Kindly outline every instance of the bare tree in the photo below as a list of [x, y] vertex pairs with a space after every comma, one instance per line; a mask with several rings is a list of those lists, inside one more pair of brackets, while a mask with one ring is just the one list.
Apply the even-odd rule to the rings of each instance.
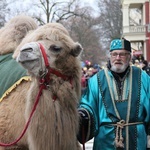
[[[66, 21], [61, 22], [67, 27], [67, 28], [70, 32], [74, 40], [79, 41], [82, 45], [84, 49], [82, 57], [83, 61], [88, 60], [92, 61], [92, 63], [96, 63], [100, 64], [101, 62], [105, 60], [105, 52], [102, 52], [102, 47], [99, 41], [100, 36], [99, 32], [99, 28], [97, 28], [97, 24], [99, 23], [97, 19], [93, 17], [93, 12], [91, 7], [84, 7], [79, 11], [82, 11], [87, 12], [81, 17], [73, 17]], [[83, 13], [81, 12], [80, 12], [81, 14]]]
[[86, 7], [82, 5], [81, 0], [31, 0], [33, 1], [26, 0], [25, 5], [27, 7], [22, 7], [23, 0], [13, 0], [14, 1], [16, 2], [15, 6], [16, 6], [13, 14], [18, 13], [18, 14], [26, 12], [26, 14], [31, 16], [36, 19], [39, 23], [41, 25], [42, 25], [49, 22], [60, 22], [68, 28], [72, 37], [81, 43], [84, 49], [83, 57], [83, 60], [87, 60], [85, 59], [91, 60], [95, 63], [100, 63], [100, 62], [105, 60], [105, 51], [102, 50], [102, 46], [100, 42], [102, 40], [103, 36], [101, 36], [101, 31], [104, 29], [100, 25], [106, 22], [99, 22], [103, 19], [100, 17], [95, 18], [94, 10], [90, 7]]
[[[59, 22], [63, 20], [66, 20], [74, 16], [81, 16], [85, 13], [82, 11], [83, 14], [78, 13], [80, 2], [82, 0], [31, 0], [33, 1], [27, 0], [7, 0], [8, 5], [9, 3], [8, 8], [9, 8], [11, 13], [8, 16], [9, 19], [13, 16], [23, 13], [24, 13], [31, 16], [37, 20], [40, 25], [42, 25], [49, 22]], [[24, 4], [24, 5], [21, 4], [25, 3]]]
[[[105, 53], [103, 52], [102, 54], [101, 49], [101, 45], [99, 41], [99, 30], [96, 25], [98, 24], [98, 20], [93, 17], [94, 10], [90, 7], [81, 7], [81, 4], [79, 0], [69, 0], [71, 1], [65, 0], [67, 1], [56, 0], [52, 1], [48, 0], [41, 1], [43, 0], [39, 0], [39, 3], [34, 3], [34, 6], [39, 9], [38, 13], [34, 14], [34, 17], [41, 23], [39, 24], [43, 24], [47, 22], [59, 22], [66, 26], [66, 27], [70, 32], [70, 33], [73, 38], [81, 43], [84, 49], [84, 52], [82, 57], [84, 60], [88, 59], [93, 61], [95, 63], [100, 63], [104, 58]], [[45, 17], [41, 17], [42, 15], [43, 13]], [[43, 9], [42, 10], [42, 11], [39, 10]], [[43, 19], [46, 18], [45, 20]]]
[[100, 39], [103, 44], [104, 48], [108, 48], [110, 41], [111, 40], [115, 38], [120, 38], [122, 35], [122, 15], [121, 4], [120, 0], [99, 0], [97, 1], [98, 5], [99, 13], [100, 14], [99, 19], [99, 27], [101, 31], [101, 37], [104, 37]]
[[[66, 20], [74, 16], [81, 16], [84, 14], [78, 13], [77, 8], [79, 11], [80, 7], [78, 7], [80, 1], [78, 0], [69, 0], [64, 1], [60, 0], [39, 0], [37, 4], [37, 1], [33, 3], [33, 7], [39, 12], [34, 12], [34, 17], [41, 23], [39, 24], [44, 24], [50, 22], [59, 22], [63, 20]], [[82, 13], [84, 13], [83, 11]]]
[[0, 28], [5, 25], [4, 24], [6, 21], [5, 14], [9, 12], [10, 11], [7, 7], [7, 3], [6, 0], [0, 0]]

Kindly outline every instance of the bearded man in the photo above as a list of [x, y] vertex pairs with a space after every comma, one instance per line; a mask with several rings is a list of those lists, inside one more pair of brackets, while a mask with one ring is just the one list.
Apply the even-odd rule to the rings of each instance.
[[96, 74], [88, 80], [88, 84], [87, 88], [82, 96], [78, 109], [80, 117], [80, 128], [78, 136], [78, 140], [83, 144], [89, 140], [94, 138], [93, 150], [142, 150], [146, 150], [149, 143], [147, 140], [148, 134], [148, 126], [150, 122], [150, 77], [143, 71], [140, 68], [130, 65], [131, 57], [131, 44], [128, 40], [124, 39], [114, 39], [110, 45], [110, 56], [109, 61], [107, 67], [103, 69]]

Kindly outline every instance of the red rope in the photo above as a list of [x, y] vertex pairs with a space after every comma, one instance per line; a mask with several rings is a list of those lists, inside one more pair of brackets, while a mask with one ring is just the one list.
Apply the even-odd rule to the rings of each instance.
[[8, 144], [2, 143], [0, 143], [0, 146], [4, 147], [8, 147], [14, 145], [15, 143], [16, 145], [19, 140], [20, 142], [20, 140], [24, 135], [26, 131], [27, 130], [32, 117], [36, 109], [36, 107], [39, 101], [40, 97], [42, 93], [42, 91], [45, 87], [45, 85], [41, 85], [37, 96], [36, 99], [36, 100], [31, 113], [29, 117], [28, 121], [25, 126], [25, 127], [20, 136], [20, 137], [13, 142]]
[[42, 53], [46, 67], [49, 67], [49, 64], [47, 56], [44, 48], [42, 44], [40, 43], [39, 42], [40, 49]]

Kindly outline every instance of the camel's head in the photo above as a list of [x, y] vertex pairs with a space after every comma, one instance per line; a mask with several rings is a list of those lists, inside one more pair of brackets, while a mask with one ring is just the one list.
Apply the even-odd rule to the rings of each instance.
[[40, 73], [46, 71], [46, 68], [43, 55], [42, 54], [40, 44], [42, 45], [46, 54], [50, 67], [60, 71], [61, 73], [67, 75], [72, 76], [78, 71], [79, 73], [80, 65], [80, 61], [79, 57], [82, 50], [82, 48], [80, 44], [73, 41], [69, 35], [67, 31], [61, 24], [55, 23], [49, 23], [39, 28], [27, 36], [26, 37], [18, 47], [13, 56], [23, 67], [27, 69], [30, 74], [39, 77]]

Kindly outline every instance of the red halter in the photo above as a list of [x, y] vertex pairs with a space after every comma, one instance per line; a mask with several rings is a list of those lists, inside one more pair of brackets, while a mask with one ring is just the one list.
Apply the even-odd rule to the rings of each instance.
[[[45, 84], [45, 89], [48, 87], [46, 85], [49, 83], [50, 79], [50, 74], [54, 74], [58, 77], [60, 77], [64, 80], [69, 81], [72, 87], [72, 77], [70, 76], [65, 75], [60, 72], [57, 70], [50, 67], [47, 57], [45, 50], [42, 44], [40, 43], [39, 42], [40, 49], [44, 59], [45, 65], [48, 71], [47, 72], [45, 76], [40, 78], [40, 82], [41, 84]], [[53, 96], [53, 100], [54, 100], [58, 97], [55, 96]]]
[[[58, 71], [54, 69], [50, 68], [47, 57], [45, 51], [44, 47], [40, 44], [38, 45], [40, 45], [40, 49], [42, 53], [44, 59], [45, 65], [48, 70], [47, 74], [44, 77], [40, 78], [40, 88], [37, 96], [33, 107], [28, 120], [26, 124], [25, 125], [24, 129], [21, 134], [16, 140], [12, 142], [7, 144], [5, 143], [0, 143], [0, 146], [5, 147], [13, 146], [14, 145], [18, 143], [22, 138], [26, 132], [27, 130], [33, 115], [35, 111], [37, 106], [40, 99], [40, 97], [42, 94], [43, 89], [47, 89], [47, 83], [49, 83], [50, 79], [50, 75], [51, 73], [56, 75], [56, 76], [60, 77], [65, 80], [69, 80], [71, 84], [72, 80], [72, 77], [71, 77], [64, 75]], [[53, 100], [56, 100], [57, 97], [54, 94], [53, 96]]]

